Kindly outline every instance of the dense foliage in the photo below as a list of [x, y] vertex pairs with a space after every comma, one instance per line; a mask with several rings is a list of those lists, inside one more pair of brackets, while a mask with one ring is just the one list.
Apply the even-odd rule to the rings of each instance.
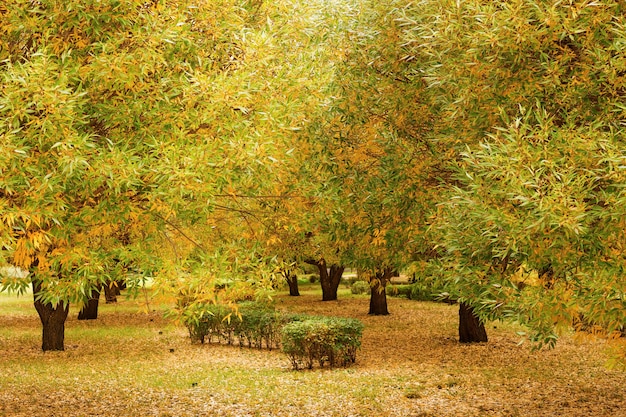
[[243, 346], [272, 349], [280, 347], [281, 336], [280, 332], [283, 325], [291, 319], [287, 316], [283, 316], [272, 307], [264, 303], [247, 302], [239, 304], [235, 310], [224, 305], [212, 303], [206, 304], [193, 303], [181, 307], [179, 320], [188, 328], [192, 342], [205, 343], [219, 343], [236, 344]]
[[[45, 330], [52, 313], [72, 303], [84, 304], [92, 289], [132, 275], [131, 287], [150, 278], [157, 288], [177, 295], [198, 341], [213, 333], [230, 339], [237, 330], [216, 328], [236, 321], [230, 304], [276, 286], [304, 261], [339, 272], [347, 265], [361, 270], [371, 289], [370, 314], [386, 314], [385, 290], [395, 268], [423, 269], [433, 276], [414, 286], [416, 296], [441, 292], [475, 309], [482, 319], [511, 319], [528, 326], [539, 344], [553, 344], [559, 329], [579, 325], [618, 335], [626, 322], [626, 190], [625, 90], [626, 86], [626, 5], [618, 0], [533, 1], [429, 0], [420, 1], [292, 0], [146, 1], [9, 0], [0, 6], [0, 289], [23, 291], [31, 284]], [[275, 345], [275, 336], [243, 335], [250, 345]], [[320, 363], [340, 353], [315, 347]], [[7, 272], [9, 264], [30, 271], [29, 276]], [[312, 366], [311, 352], [294, 355]], [[62, 339], [43, 348], [63, 349]]]
[[299, 369], [303, 367], [310, 369], [316, 364], [323, 368], [326, 363], [331, 367], [340, 366], [347, 366], [356, 362], [356, 353], [361, 344], [361, 340], [363, 328], [363, 323], [355, 319], [351, 319], [328, 317], [302, 317], [285, 325], [282, 329], [282, 351], [288, 355], [294, 369]]
[[626, 140], [624, 136], [624, 83], [626, 75], [624, 3], [615, 1], [588, 2], [514, 1], [471, 1], [417, 2], [404, 10], [405, 41], [413, 46], [413, 58], [422, 63], [420, 70], [433, 96], [432, 104], [448, 127], [433, 132], [444, 138], [454, 138], [468, 145], [459, 155], [448, 198], [441, 201], [435, 228], [438, 242], [446, 253], [440, 260], [441, 270], [456, 295], [478, 307], [484, 317], [513, 319], [530, 326], [538, 342], [553, 344], [555, 327], [569, 327], [581, 315], [610, 332], [620, 329], [626, 319], [624, 233], [626, 198]]

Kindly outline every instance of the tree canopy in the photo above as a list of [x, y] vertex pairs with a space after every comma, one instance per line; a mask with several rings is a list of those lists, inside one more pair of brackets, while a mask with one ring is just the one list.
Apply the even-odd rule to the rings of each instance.
[[472, 306], [483, 319], [506, 318], [528, 325], [539, 343], [553, 344], [558, 326], [595, 325], [609, 334], [623, 330], [626, 308], [624, 271], [626, 158], [624, 88], [626, 74], [624, 4], [620, 1], [390, 1], [322, 0], [116, 1], [8, 0], [0, 8], [0, 262], [30, 270], [28, 278], [4, 274], [0, 288], [22, 291], [32, 283], [37, 301], [51, 307], [84, 302], [93, 287], [132, 270], [169, 286], [201, 287], [217, 276], [243, 276], [264, 286], [276, 284], [271, 275], [282, 266], [311, 258], [370, 270], [374, 284], [382, 271], [404, 267], [418, 260], [445, 279], [451, 296]]
[[626, 151], [623, 129], [624, 119], [624, 7], [622, 2], [499, 2], [464, 1], [460, 2], [422, 2], [405, 8], [405, 41], [413, 46], [414, 58], [426, 64], [420, 69], [434, 96], [435, 108], [448, 126], [437, 134], [458, 139], [468, 147], [458, 154], [455, 177], [446, 200], [440, 201], [440, 211], [434, 227], [441, 233], [438, 239], [446, 254], [440, 265], [457, 295], [479, 308], [486, 317], [506, 317], [530, 325], [538, 342], [552, 344], [555, 339], [554, 329], [580, 320], [600, 326], [610, 333], [623, 328], [624, 318], [624, 191]]

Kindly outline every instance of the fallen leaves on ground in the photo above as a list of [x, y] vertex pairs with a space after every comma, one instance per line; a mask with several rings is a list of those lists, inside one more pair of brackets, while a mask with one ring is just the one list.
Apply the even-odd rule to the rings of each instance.
[[554, 416], [626, 416], [626, 375], [623, 371], [606, 369], [605, 341], [565, 335], [554, 350], [532, 351], [528, 344], [519, 344], [520, 339], [512, 326], [492, 322], [489, 326], [490, 343], [462, 345], [457, 342], [458, 306], [389, 298], [390, 316], [367, 316], [368, 298], [347, 296], [331, 302], [321, 302], [318, 293], [303, 291], [301, 297], [277, 296], [277, 307], [282, 310], [358, 318], [365, 323], [362, 347], [352, 368], [292, 372], [287, 358], [279, 352], [220, 345], [191, 345], [184, 329], [167, 322], [160, 312], [141, 313], [117, 306], [103, 306], [98, 320], [83, 322], [72, 317], [67, 321], [66, 351], [42, 353], [39, 347], [40, 329], [37, 314], [0, 315], [0, 416], [279, 416]]

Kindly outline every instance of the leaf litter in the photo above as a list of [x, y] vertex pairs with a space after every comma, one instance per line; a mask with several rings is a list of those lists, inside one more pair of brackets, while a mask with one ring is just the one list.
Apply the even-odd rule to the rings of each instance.
[[71, 315], [66, 325], [66, 351], [41, 353], [39, 346], [40, 330], [37, 315], [0, 315], [0, 416], [160, 416], [422, 416], [626, 416], [626, 375], [623, 371], [606, 369], [606, 342], [600, 339], [564, 336], [553, 350], [532, 351], [528, 344], [521, 344], [514, 326], [489, 322], [488, 329], [490, 340], [487, 344], [462, 345], [457, 342], [458, 306], [389, 298], [390, 316], [367, 316], [368, 297], [347, 296], [336, 301], [321, 302], [317, 293], [302, 291], [302, 297], [277, 296], [277, 306], [280, 310], [359, 318], [365, 325], [362, 347], [358, 354], [356, 365], [350, 368], [292, 371], [286, 357], [279, 352], [220, 345], [191, 345], [185, 330], [166, 321], [160, 312], [142, 313], [123, 308], [103, 306], [98, 321], [81, 322]]

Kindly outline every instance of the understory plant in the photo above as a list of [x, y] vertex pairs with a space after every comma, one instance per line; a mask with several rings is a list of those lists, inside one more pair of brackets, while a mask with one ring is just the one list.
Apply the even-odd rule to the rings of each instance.
[[350, 289], [352, 294], [369, 294], [371, 291], [371, 287], [369, 283], [364, 281], [355, 281], [355, 282], [351, 284]]
[[282, 350], [289, 358], [294, 369], [307, 368], [311, 370], [316, 363], [322, 368], [327, 364], [331, 367], [340, 366], [347, 366], [356, 362], [356, 352], [360, 346], [363, 328], [362, 322], [356, 319], [327, 317], [307, 317], [300, 320], [295, 320], [285, 325], [282, 329]]
[[362, 322], [356, 319], [329, 317], [321, 317], [284, 313], [276, 310], [273, 305], [261, 302], [244, 302], [233, 305], [226, 305], [207, 302], [203, 303], [194, 302], [189, 304], [181, 311], [180, 320], [187, 328], [192, 343], [221, 343], [270, 350], [280, 348], [288, 357], [294, 369], [313, 368], [316, 363], [320, 367], [327, 365], [331, 367], [348, 366], [356, 361], [356, 353], [361, 344], [363, 326]]
[[193, 303], [182, 312], [182, 321], [189, 331], [190, 338], [193, 343], [219, 343], [236, 344], [249, 347], [273, 349], [280, 346], [280, 329], [285, 318], [270, 305], [259, 302], [245, 302], [240, 304], [231, 306], [209, 303]]

